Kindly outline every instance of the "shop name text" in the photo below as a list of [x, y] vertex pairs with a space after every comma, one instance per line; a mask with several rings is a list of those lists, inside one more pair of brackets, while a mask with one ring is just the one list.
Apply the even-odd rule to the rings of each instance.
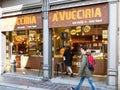
[[18, 17], [16, 21], [16, 25], [23, 25], [28, 24], [26, 25], [32, 24], [36, 24], [37, 20], [36, 22], [36, 17], [34, 16], [24, 16], [22, 17]]
[[85, 19], [98, 18], [102, 17], [102, 13], [101, 8], [97, 7], [98, 8], [83, 9], [75, 10], [67, 11], [63, 10], [65, 11], [56, 11], [54, 14], [53, 12], [52, 22], [62, 21], [67, 20], [76, 20]]

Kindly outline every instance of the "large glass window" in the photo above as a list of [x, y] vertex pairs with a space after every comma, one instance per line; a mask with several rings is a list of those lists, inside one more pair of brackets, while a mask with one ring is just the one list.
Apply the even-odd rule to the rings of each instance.
[[56, 55], [60, 54], [60, 50], [62, 47], [66, 47], [68, 45], [72, 45], [74, 47], [74, 51], [76, 55], [80, 54], [78, 52], [78, 47], [83, 45], [87, 45], [89, 48], [90, 49], [94, 52], [95, 51], [102, 52], [102, 54], [103, 52], [102, 57], [104, 53], [105, 56], [107, 52], [106, 45], [107, 47], [107, 35], [108, 31], [107, 29], [107, 25], [92, 25], [94, 26], [88, 25], [84, 25], [86, 26], [77, 26], [71, 27], [55, 28], [54, 27], [53, 32], [54, 48], [54, 54]]
[[42, 30], [23, 30], [21, 31], [16, 31], [12, 32], [12, 36], [13, 48], [13, 53], [20, 54], [24, 54], [35, 55], [42, 54], [43, 50], [42, 52], [43, 48], [42, 50], [43, 47], [42, 46], [43, 41], [42, 40]]

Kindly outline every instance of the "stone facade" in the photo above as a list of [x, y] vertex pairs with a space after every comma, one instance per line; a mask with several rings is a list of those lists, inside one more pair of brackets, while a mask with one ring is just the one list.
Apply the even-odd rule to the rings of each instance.
[[[118, 22], [120, 19], [118, 20], [118, 2], [120, 1], [116, 0], [96, 0], [98, 1], [92, 0], [87, 0], [83, 1], [77, 0], [53, 0], [55, 1], [50, 0], [50, 2], [43, 0], [43, 3], [42, 0], [2, 0], [1, 3], [0, 14], [1, 19], [3, 17], [18, 15], [33, 13], [40, 12], [44, 11], [43, 12], [43, 30], [43, 35], [44, 41], [45, 39], [44, 46], [47, 42], [49, 45], [49, 41], [48, 38], [50, 37], [48, 33], [49, 28], [48, 27], [48, 20], [47, 16], [49, 11], [54, 10], [69, 8], [76, 7], [84, 6], [88, 5], [92, 5], [101, 3], [108, 3], [109, 7], [109, 16], [108, 39], [108, 69], [107, 67], [108, 75], [107, 74], [108, 79], [107, 82], [108, 86], [113, 86], [108, 88], [112, 88], [117, 89], [118, 81], [119, 80], [120, 82], [120, 75], [118, 71], [119, 71], [120, 63], [119, 51], [120, 51], [118, 48], [119, 48], [119, 43], [118, 43], [120, 36], [119, 38], [119, 33], [120, 33], [118, 29], [119, 29], [120, 24], [118, 24]], [[48, 54], [46, 54], [47, 56], [44, 60], [45, 65], [44, 66], [44, 70], [50, 70], [50, 64], [48, 59], [50, 59], [47, 57], [51, 57], [50, 50], [48, 49], [44, 50], [43, 51]], [[42, 77], [50, 78], [51, 76], [50, 72], [48, 71], [44, 71], [44, 76]], [[47, 48], [52, 47], [48, 45]], [[45, 8], [47, 4], [47, 8], [45, 10]], [[46, 26], [47, 23], [47, 28]], [[48, 31], [44, 31], [46, 30]], [[45, 5], [42, 5], [43, 4]], [[48, 34], [45, 34], [46, 33]]]

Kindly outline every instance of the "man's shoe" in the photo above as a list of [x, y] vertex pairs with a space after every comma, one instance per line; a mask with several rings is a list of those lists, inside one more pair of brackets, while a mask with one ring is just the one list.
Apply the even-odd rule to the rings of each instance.
[[72, 87], [71, 86], [71, 90], [74, 90], [76, 88]]
[[72, 72], [71, 77], [73, 77], [73, 73]]

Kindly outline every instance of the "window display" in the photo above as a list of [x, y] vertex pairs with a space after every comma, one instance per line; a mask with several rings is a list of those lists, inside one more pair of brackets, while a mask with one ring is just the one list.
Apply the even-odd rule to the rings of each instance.
[[43, 30], [27, 30], [25, 31], [16, 31], [12, 32], [12, 36], [13, 48], [13, 53], [20, 54], [37, 55], [36, 54], [38, 55], [39, 52], [43, 53], [42, 52], [42, 32], [41, 31]]

